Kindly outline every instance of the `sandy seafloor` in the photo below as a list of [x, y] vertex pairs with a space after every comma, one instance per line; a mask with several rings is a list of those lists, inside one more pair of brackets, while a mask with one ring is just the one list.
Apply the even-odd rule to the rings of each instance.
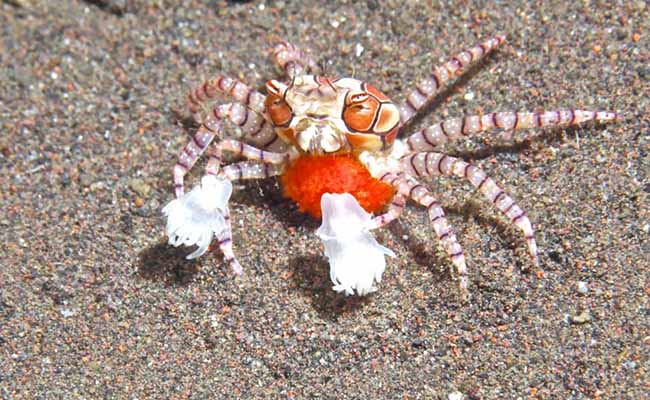
[[[650, 389], [649, 173], [650, 5], [643, 1], [580, 1], [480, 2], [350, 1], [313, 3], [282, 1], [68, 1], [0, 0], [0, 399], [307, 398], [338, 399], [446, 399], [461, 395], [466, 399], [644, 399]], [[530, 264], [521, 235], [466, 182], [437, 178], [429, 184], [444, 205], [469, 261], [472, 302], [462, 305], [449, 260], [439, 249], [424, 212], [411, 204], [402, 219], [376, 234], [379, 241], [394, 250], [378, 292], [360, 300], [333, 293], [320, 241], [313, 234], [318, 225], [283, 198], [275, 181], [237, 183], [231, 203], [236, 251], [246, 275], [236, 278], [217, 254], [189, 262], [182, 257], [190, 250], [167, 247], [160, 208], [172, 199], [171, 167], [193, 130], [183, 103], [188, 89], [218, 71], [241, 78], [259, 88], [277, 73], [266, 52], [270, 45], [284, 38], [311, 49], [331, 76], [350, 76], [369, 81], [399, 102], [416, 78], [425, 76], [433, 64], [499, 31], [509, 42], [439, 98], [412, 127], [413, 131], [446, 117], [494, 111], [572, 108], [616, 110], [628, 118], [615, 124], [517, 132], [511, 141], [489, 133], [447, 150], [484, 168], [514, 196], [533, 221], [541, 254], [539, 269]], [[200, 176], [201, 166], [188, 179], [194, 185]]]

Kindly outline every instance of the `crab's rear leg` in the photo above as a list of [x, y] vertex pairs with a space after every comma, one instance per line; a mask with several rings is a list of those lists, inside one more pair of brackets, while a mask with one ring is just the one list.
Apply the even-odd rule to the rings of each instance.
[[[385, 226], [400, 217], [406, 204], [407, 197], [397, 190], [396, 191], [390, 202], [385, 213], [373, 217], [370, 229], [376, 229]], [[400, 179], [401, 173], [386, 172], [378, 179], [384, 182], [395, 188], [396, 186], [396, 182]]]
[[438, 238], [443, 248], [450, 258], [455, 267], [458, 274], [461, 297], [465, 300], [469, 297], [468, 286], [468, 275], [466, 261], [461, 247], [457, 240], [456, 236], [446, 218], [443, 210], [439, 203], [423, 185], [407, 173], [388, 173], [381, 178], [386, 182], [390, 182], [399, 194], [405, 197], [410, 198], [427, 209], [429, 219]]
[[265, 108], [264, 105], [265, 95], [254, 90], [242, 81], [219, 74], [212, 79], [203, 82], [190, 90], [187, 96], [187, 106], [196, 121], [201, 124], [201, 109], [203, 104], [215, 98], [220, 94], [230, 97], [230, 99], [258, 113], [263, 113]]
[[481, 43], [459, 53], [440, 66], [435, 66], [427, 77], [416, 84], [414, 89], [409, 92], [404, 101], [399, 107], [401, 119], [401, 126], [406, 125], [416, 114], [421, 109], [453, 79], [467, 71], [467, 67], [479, 61], [484, 58], [494, 49], [505, 41], [505, 37], [497, 35]]
[[531, 223], [525, 213], [505, 191], [481, 169], [460, 159], [440, 153], [427, 152], [413, 154], [402, 159], [401, 165], [407, 173], [417, 176], [456, 176], [466, 179], [488, 199], [518, 228], [522, 231], [529, 250], [530, 255], [534, 263], [538, 263], [537, 247]]
[[296, 46], [287, 42], [279, 42], [271, 51], [272, 60], [281, 68], [289, 79], [292, 79], [296, 76], [312, 73], [316, 73], [319, 69], [315, 61]]
[[570, 126], [593, 120], [600, 122], [606, 122], [615, 120], [619, 117], [617, 113], [604, 111], [590, 111], [569, 109], [565, 110], [550, 111], [538, 113], [530, 112], [500, 112], [449, 119], [435, 124], [412, 134], [405, 140], [410, 151], [429, 151], [438, 149], [446, 143], [467, 136], [496, 129], [501, 129], [507, 131], [532, 128], [541, 128], [551, 126]]

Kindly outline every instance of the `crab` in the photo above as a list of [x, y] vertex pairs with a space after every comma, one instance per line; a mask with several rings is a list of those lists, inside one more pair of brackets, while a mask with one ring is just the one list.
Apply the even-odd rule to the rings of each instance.
[[[538, 263], [538, 251], [533, 228], [527, 215], [509, 194], [480, 168], [462, 159], [446, 154], [440, 150], [448, 143], [472, 135], [495, 130], [510, 131], [519, 129], [577, 125], [590, 120], [604, 122], [617, 120], [616, 112], [568, 109], [542, 112], [496, 112], [448, 119], [409, 134], [406, 129], [416, 113], [424, 108], [444, 87], [474, 64], [479, 62], [504, 42], [504, 36], [497, 35], [456, 55], [441, 65], [435, 66], [398, 105], [371, 84], [352, 78], [335, 78], [318, 75], [318, 66], [309, 55], [290, 43], [283, 42], [272, 48], [271, 57], [287, 76], [285, 80], [268, 80], [265, 96], [239, 80], [220, 75], [197, 86], [190, 91], [187, 100], [189, 110], [200, 127], [180, 154], [172, 172], [176, 197], [164, 210], [168, 218], [167, 231], [171, 244], [199, 245], [199, 249], [187, 257], [196, 257], [206, 252], [210, 243], [215, 239], [227, 261], [237, 273], [243, 271], [233, 252], [230, 219], [227, 202], [232, 190], [231, 181], [279, 176], [285, 195], [295, 201], [301, 210], [323, 220], [319, 235], [325, 242], [335, 290], [363, 294], [374, 291], [383, 271], [384, 256], [392, 253], [368, 236], [368, 231], [385, 226], [399, 217], [408, 199], [426, 208], [430, 222], [441, 246], [455, 268], [463, 298], [468, 296], [468, 271], [463, 251], [440, 203], [421, 180], [437, 176], [453, 176], [467, 181], [491, 203], [521, 232], [533, 263]], [[363, 268], [365, 256], [345, 257], [345, 272], [332, 264], [340, 248], [359, 248], [367, 245], [369, 258], [379, 255], [378, 267], [369, 271], [369, 277], [346, 283], [339, 277]], [[201, 186], [186, 194], [184, 190], [184, 177], [203, 153], [209, 156]], [[222, 135], [224, 121], [229, 121], [240, 128], [239, 137]], [[225, 165], [222, 157], [226, 151], [246, 160]], [[230, 103], [213, 105], [216, 96], [230, 98]], [[355, 224], [353, 234], [344, 233], [346, 226]], [[331, 194], [349, 193], [338, 200]], [[326, 233], [343, 232], [337, 238]]]

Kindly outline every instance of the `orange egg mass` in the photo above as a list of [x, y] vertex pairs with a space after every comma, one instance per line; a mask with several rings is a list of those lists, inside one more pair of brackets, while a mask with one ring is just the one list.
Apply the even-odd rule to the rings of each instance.
[[320, 220], [321, 216], [320, 199], [324, 193], [350, 193], [368, 213], [374, 213], [382, 210], [391, 199], [395, 190], [389, 185], [372, 177], [366, 168], [351, 155], [334, 155], [316, 156], [304, 155], [291, 164], [280, 178], [285, 196], [292, 199], [298, 204], [300, 211], [307, 213]]

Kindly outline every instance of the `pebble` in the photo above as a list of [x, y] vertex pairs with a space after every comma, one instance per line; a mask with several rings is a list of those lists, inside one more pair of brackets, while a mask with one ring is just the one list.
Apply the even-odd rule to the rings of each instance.
[[135, 178], [136, 179], [131, 179], [129, 182], [129, 187], [136, 193], [140, 196], [145, 198], [148, 197], [148, 196], [151, 191], [151, 186], [145, 182], [141, 179]]
[[84, 187], [88, 187], [93, 183], [92, 179], [88, 174], [82, 173], [79, 176], [79, 181], [81, 186]]
[[579, 314], [574, 316], [571, 316], [570, 320], [572, 324], [581, 325], [590, 322], [592, 318], [589, 312], [588, 311], [584, 311]]
[[67, 318], [71, 317], [75, 315], [75, 311], [70, 309], [61, 309], [60, 312], [63, 317]]
[[464, 399], [464, 395], [460, 392], [456, 391], [457, 392], [453, 392], [448, 395], [448, 400], [462, 400]]
[[587, 294], [589, 290], [586, 282], [582, 281], [578, 281], [577, 284], [577, 289], [580, 294]]

